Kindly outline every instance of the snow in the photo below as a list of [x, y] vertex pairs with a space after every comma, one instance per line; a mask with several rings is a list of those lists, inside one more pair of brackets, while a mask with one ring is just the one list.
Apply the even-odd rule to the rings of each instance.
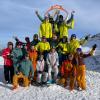
[[100, 100], [100, 95], [99, 97], [100, 91], [100, 73], [97, 72], [87, 71], [87, 90], [85, 91], [79, 91], [75, 90], [71, 92], [69, 90], [57, 85], [53, 85], [49, 87], [42, 87], [30, 86], [28, 89], [23, 87], [19, 87], [19, 89], [14, 91], [11, 90], [11, 85], [5, 85], [2, 83], [0, 83], [0, 100], [2, 99], [3, 100]]
[[[9, 85], [4, 85], [6, 84], [2, 83], [3, 77], [3, 68], [1, 65], [0, 70], [0, 82], [1, 80], [0, 84], [0, 100], [100, 100], [100, 51], [99, 53], [100, 49], [100, 38], [98, 38], [98, 36], [95, 37], [89, 40], [89, 42], [83, 47], [82, 47], [84, 52], [88, 52], [93, 44], [95, 43], [99, 46], [98, 47], [96, 51], [94, 56], [92, 57], [86, 58], [85, 61], [87, 67], [86, 76], [87, 83], [87, 87], [86, 91], [79, 91], [75, 90], [71, 92], [71, 91], [62, 87], [58, 85], [52, 85], [48, 87], [43, 87], [29, 86], [29, 88], [19, 87], [17, 90], [13, 91], [11, 89], [12, 85], [8, 84]], [[2, 59], [0, 56], [0, 64], [2, 63]]]

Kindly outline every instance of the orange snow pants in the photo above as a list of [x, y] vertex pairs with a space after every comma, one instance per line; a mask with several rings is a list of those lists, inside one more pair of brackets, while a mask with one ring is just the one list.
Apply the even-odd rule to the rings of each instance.
[[22, 79], [23, 81], [24, 87], [25, 87], [29, 86], [29, 82], [30, 84], [28, 77], [24, 76], [21, 72], [19, 75], [14, 75], [13, 80], [13, 86], [17, 87], [19, 83], [19, 80]]
[[64, 74], [63, 79], [62, 77], [59, 81], [59, 84], [63, 84], [64, 86], [64, 87], [68, 85], [68, 82], [67, 82], [69, 78], [69, 84], [70, 90], [73, 90], [74, 88], [76, 77], [74, 71], [75, 73], [76, 69], [75, 67], [72, 72]]
[[87, 89], [86, 88], [86, 66], [85, 65], [81, 65], [81, 66], [76, 67], [76, 73], [77, 71], [76, 79], [78, 86], [83, 90]]

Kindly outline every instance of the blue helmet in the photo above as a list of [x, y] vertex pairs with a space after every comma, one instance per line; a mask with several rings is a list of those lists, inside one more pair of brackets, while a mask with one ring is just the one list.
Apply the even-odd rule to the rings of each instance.
[[75, 37], [76, 39], [76, 34], [73, 34], [72, 33], [71, 38]]

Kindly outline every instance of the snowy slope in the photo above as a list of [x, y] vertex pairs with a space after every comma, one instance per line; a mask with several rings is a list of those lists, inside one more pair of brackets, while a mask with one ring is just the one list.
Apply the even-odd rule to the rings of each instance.
[[[19, 87], [19, 89], [15, 91], [12, 91], [11, 89], [11, 85], [4, 85], [1, 81], [0, 84], [0, 100], [100, 100], [100, 51], [99, 53], [100, 49], [100, 34], [95, 35], [97, 36], [91, 38], [88, 42], [83, 48], [84, 53], [85, 52], [89, 51], [90, 47], [95, 43], [99, 46], [98, 47], [96, 51], [94, 56], [92, 57], [88, 57], [90, 58], [85, 59], [85, 61], [87, 68], [86, 78], [87, 82], [87, 90], [85, 91], [79, 91], [75, 90], [71, 92], [69, 90], [57, 85], [53, 85], [49, 87], [39, 87], [31, 86], [27, 89], [23, 88], [24, 87]], [[2, 76], [3, 67], [0, 67], [0, 72], [2, 72], [1, 75], [0, 76], [3, 77], [3, 74]], [[0, 62], [2, 62], [1, 60]]]

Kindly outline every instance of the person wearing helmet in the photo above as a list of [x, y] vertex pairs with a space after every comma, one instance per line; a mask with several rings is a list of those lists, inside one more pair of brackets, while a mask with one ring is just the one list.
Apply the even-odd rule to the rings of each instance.
[[7, 48], [5, 48], [2, 52], [2, 56], [4, 59], [4, 75], [6, 83], [12, 83], [14, 73], [13, 62], [11, 58], [11, 53], [13, 49], [13, 43], [12, 42], [8, 42]]
[[84, 39], [80, 40], [77, 39], [76, 34], [72, 34], [70, 40], [70, 53], [75, 53], [77, 48], [81, 48], [79, 47], [83, 45], [86, 43], [88, 39], [86, 36]]
[[33, 39], [32, 43], [31, 41], [31, 46], [34, 46], [32, 45], [36, 46], [37, 45], [39, 41], [38, 36], [38, 34], [34, 34]]
[[79, 91], [80, 90], [86, 90], [86, 78], [85, 80], [86, 74], [86, 66], [84, 62], [84, 58], [91, 56], [92, 56], [97, 46], [95, 43], [92, 47], [92, 48], [88, 54], [85, 54], [83, 53], [81, 48], [77, 48], [76, 51], [76, 55], [75, 53], [74, 58], [73, 65], [76, 66], [76, 79]]
[[46, 15], [45, 17], [45, 21], [41, 23], [43, 24], [40, 25], [39, 33], [39, 37], [42, 38], [44, 35], [46, 37], [48, 41], [52, 38], [52, 26], [50, 22], [49, 24], [49, 19]]

